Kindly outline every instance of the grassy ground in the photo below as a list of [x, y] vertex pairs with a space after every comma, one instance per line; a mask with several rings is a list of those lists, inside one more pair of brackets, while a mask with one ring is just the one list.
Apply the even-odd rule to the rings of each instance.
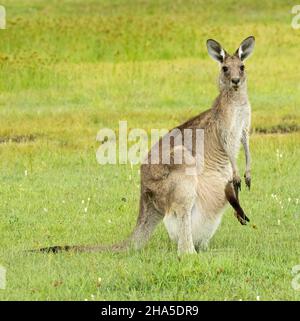
[[[139, 299], [254, 300], [281, 299], [300, 300], [300, 293], [291, 287], [291, 268], [300, 263], [299, 159], [300, 155], [299, 110], [298, 103], [300, 98], [298, 69], [300, 32], [291, 28], [293, 1], [225, 1], [132, 1], [25, 1], [9, 0], [4, 2], [7, 12], [7, 30], [0, 30], [0, 245], [0, 264], [7, 269], [7, 287], [0, 291], [0, 300], [113, 300]], [[255, 53], [247, 62], [249, 93], [253, 109], [253, 132], [251, 139], [253, 162], [253, 187], [250, 193], [242, 190], [241, 199], [252, 224], [242, 228], [229, 208], [208, 252], [178, 260], [175, 248], [160, 225], [148, 246], [142, 252], [118, 254], [111, 253], [46, 255], [27, 254], [24, 250], [41, 246], [60, 244], [112, 243], [127, 236], [133, 227], [138, 210], [139, 188], [138, 166], [100, 166], [94, 157], [97, 149], [96, 134], [103, 127], [118, 128], [118, 120], [128, 120], [130, 128], [169, 128], [208, 108], [217, 93], [216, 84], [217, 66], [207, 55], [205, 45], [206, 38], [216, 38], [230, 51], [234, 51], [242, 39], [252, 34], [258, 39]], [[242, 156], [239, 161], [241, 173], [244, 165]]]

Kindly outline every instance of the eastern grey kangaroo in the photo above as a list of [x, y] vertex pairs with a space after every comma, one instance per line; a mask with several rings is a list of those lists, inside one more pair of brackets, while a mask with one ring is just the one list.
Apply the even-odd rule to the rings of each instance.
[[[209, 55], [220, 64], [219, 85], [219, 94], [210, 109], [177, 127], [181, 133], [186, 129], [196, 130], [200, 128], [204, 130], [204, 163], [200, 173], [193, 162], [178, 164], [165, 164], [161, 161], [157, 164], [141, 164], [141, 185], [140, 208], [136, 226], [130, 237], [121, 243], [109, 246], [102, 245], [88, 246], [57, 246], [45, 248], [38, 250], [45, 252], [58, 252], [64, 250], [85, 251], [122, 250], [131, 248], [138, 249], [142, 248], [149, 239], [156, 225], [163, 220], [169, 235], [178, 245], [178, 254], [191, 253], [206, 249], [210, 240], [219, 226], [227, 201], [235, 209], [238, 220], [244, 225], [248, 220], [238, 201], [238, 190], [242, 187], [236, 161], [241, 142], [244, 148], [246, 161], [245, 182], [250, 190], [250, 168], [249, 131], [250, 126], [251, 110], [247, 92], [246, 75], [244, 61], [253, 51], [255, 41], [254, 37], [250, 36], [244, 40], [233, 55], [228, 54], [217, 41], [210, 39], [206, 42]], [[196, 156], [194, 145], [190, 151], [184, 146], [173, 146], [169, 154], [173, 154], [175, 148], [181, 148], [191, 160]], [[195, 166], [196, 175], [186, 175], [186, 168]], [[150, 150], [148, 156], [149, 160], [152, 151]]]

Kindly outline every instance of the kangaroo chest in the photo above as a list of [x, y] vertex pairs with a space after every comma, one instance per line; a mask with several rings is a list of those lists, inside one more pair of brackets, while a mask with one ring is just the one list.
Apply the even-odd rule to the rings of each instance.
[[230, 112], [228, 126], [226, 132], [226, 143], [230, 149], [234, 151], [235, 154], [237, 154], [239, 149], [243, 130], [244, 128], [248, 127], [250, 120], [250, 105], [248, 102], [242, 103], [237, 102], [232, 105]]

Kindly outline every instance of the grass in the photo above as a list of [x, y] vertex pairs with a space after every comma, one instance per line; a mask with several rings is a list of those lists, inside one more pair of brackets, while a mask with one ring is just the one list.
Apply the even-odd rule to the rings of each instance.
[[[253, 300], [300, 300], [300, 292], [293, 290], [291, 268], [300, 263], [299, 159], [300, 155], [299, 110], [299, 83], [297, 74], [299, 50], [297, 43], [300, 32], [290, 27], [292, 1], [273, 1], [267, 4], [260, 1], [227, 2], [213, 1], [209, 3], [202, 1], [24, 1], [10, 0], [4, 2], [7, 12], [7, 30], [0, 30], [0, 181], [0, 264], [7, 269], [7, 287], [0, 291], [0, 300], [140, 300], [144, 299]], [[142, 252], [83, 254], [39, 255], [25, 253], [27, 249], [56, 244], [111, 243], [125, 238], [133, 228], [138, 210], [139, 192], [138, 166], [99, 166], [95, 156], [98, 146], [95, 137], [100, 128], [107, 127], [117, 129], [119, 120], [129, 120], [128, 128], [169, 128], [208, 108], [217, 94], [216, 83], [217, 67], [206, 53], [205, 42], [206, 38], [216, 38], [230, 51], [235, 50], [241, 40], [251, 34], [256, 35], [257, 45], [254, 55], [247, 62], [249, 93], [253, 110], [253, 133], [251, 137], [253, 164], [253, 187], [251, 192], [241, 191], [242, 204], [251, 220], [251, 226], [241, 227], [234, 217], [231, 208], [227, 210], [220, 228], [213, 239], [208, 252], [178, 260], [175, 245], [170, 242], [163, 227], [159, 227], [149, 245]], [[241, 173], [245, 165], [242, 154], [239, 160]]]

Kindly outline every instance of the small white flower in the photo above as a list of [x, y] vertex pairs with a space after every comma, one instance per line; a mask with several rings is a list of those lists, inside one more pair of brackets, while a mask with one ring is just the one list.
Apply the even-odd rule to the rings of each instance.
[[88, 209], [86, 206], [84, 209], [85, 214], [86, 212], [87, 214]]
[[257, 296], [256, 299], [258, 301], [260, 301], [260, 296]]
[[110, 223], [111, 225], [112, 222], [109, 218], [108, 223]]
[[88, 202], [90, 202], [90, 196], [88, 199]]
[[91, 299], [94, 300], [95, 300], [95, 295], [91, 294]]
[[86, 202], [83, 200], [80, 202], [83, 204]]
[[278, 226], [279, 225], [280, 225], [281, 222], [279, 218], [277, 221]]
[[289, 202], [291, 202], [291, 198], [289, 196], [288, 201]]
[[25, 177], [26, 176], [28, 175], [28, 171], [26, 169], [24, 172]]
[[46, 208], [44, 208], [44, 212], [48, 212], [48, 209]]
[[62, 203], [65, 204], [65, 200], [62, 200]]

